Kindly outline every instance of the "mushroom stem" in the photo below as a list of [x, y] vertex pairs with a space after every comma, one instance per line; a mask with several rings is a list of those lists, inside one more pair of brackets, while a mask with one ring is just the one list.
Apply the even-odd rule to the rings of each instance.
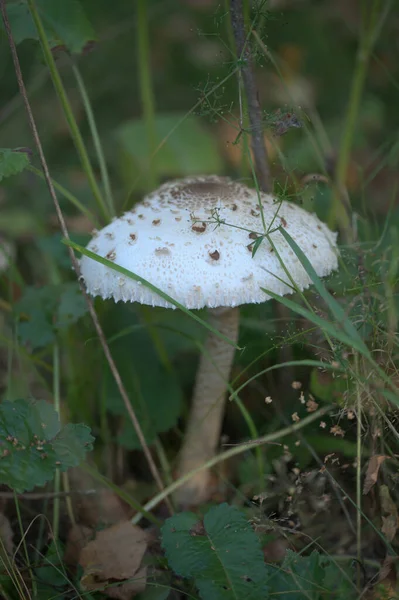
[[[178, 469], [178, 475], [182, 477], [214, 456], [218, 446], [224, 414], [227, 384], [229, 380], [235, 351], [234, 346], [227, 343], [211, 333], [208, 337], [205, 346], [205, 350], [201, 355], [200, 361], [197, 373], [189, 421], [180, 455]], [[194, 476], [178, 490], [175, 499], [180, 506], [196, 505], [204, 501], [209, 497], [211, 474], [209, 470], [203, 470]], [[238, 340], [239, 320], [239, 308], [219, 308], [209, 310], [209, 321], [217, 330], [234, 342]]]

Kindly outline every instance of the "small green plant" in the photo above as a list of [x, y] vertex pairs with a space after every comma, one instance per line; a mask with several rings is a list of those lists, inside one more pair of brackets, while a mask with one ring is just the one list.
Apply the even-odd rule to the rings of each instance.
[[314, 550], [309, 556], [302, 556], [288, 550], [282, 565], [266, 565], [264, 558], [259, 537], [243, 512], [232, 506], [224, 503], [208, 510], [201, 520], [197, 514], [187, 512], [176, 515], [167, 520], [162, 528], [162, 543], [170, 566], [178, 576], [193, 580], [202, 600], [230, 600], [244, 598], [251, 600], [277, 597], [283, 600], [302, 600], [349, 599], [358, 597], [350, 574], [341, 569], [332, 561]]
[[20, 399], [13, 402], [3, 401], [0, 405], [0, 475], [2, 483], [7, 485], [17, 493], [31, 490], [37, 486], [42, 486], [53, 479], [57, 470], [65, 471], [71, 467], [79, 465], [92, 448], [93, 438], [88, 427], [82, 424], [68, 424], [61, 427], [58, 414], [50, 404], [44, 401], [28, 401]]

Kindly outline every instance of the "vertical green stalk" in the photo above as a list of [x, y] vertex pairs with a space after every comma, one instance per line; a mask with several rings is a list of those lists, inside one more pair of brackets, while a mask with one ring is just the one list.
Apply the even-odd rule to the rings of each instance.
[[35, 4], [35, 0], [26, 0], [38, 34], [45, 60], [49, 69], [52, 80], [57, 94], [64, 112], [64, 115], [68, 124], [70, 132], [80, 159], [82, 167], [87, 177], [91, 190], [101, 212], [103, 217], [108, 221], [110, 216], [95, 177], [85, 145], [68, 99], [60, 76], [57, 69], [44, 29], [43, 25]]
[[[53, 348], [53, 394], [54, 408], [60, 418], [61, 418], [60, 411], [60, 359], [59, 346], [57, 342], [55, 342]], [[60, 503], [60, 497], [56, 496], [54, 499], [53, 512], [53, 521], [52, 525], [53, 529], [53, 537], [56, 544], [59, 534]], [[61, 486], [60, 471], [58, 468], [55, 473], [54, 484], [54, 491], [59, 494]]]
[[154, 189], [157, 184], [156, 155], [157, 141], [155, 119], [155, 104], [151, 76], [150, 51], [149, 28], [148, 23], [147, 4], [147, 0], [137, 0], [137, 29], [138, 59], [139, 79], [142, 107], [146, 130], [148, 149], [148, 185], [150, 189]]
[[[381, 18], [381, 0], [373, 0], [369, 15], [363, 14], [362, 32], [361, 32], [359, 45], [346, 114], [345, 122], [337, 164], [335, 186], [329, 220], [330, 227], [339, 226], [347, 241], [350, 242], [353, 236], [350, 224], [350, 216], [346, 202], [346, 194], [345, 185], [356, 126], [357, 122], [370, 58], [378, 30], [382, 23]], [[383, 16], [387, 16], [386, 10]]]
[[102, 146], [90, 100], [84, 81], [76, 64], [72, 64], [72, 68], [82, 99], [91, 133], [95, 150], [96, 152], [101, 175], [102, 182], [108, 206], [108, 211], [111, 216], [115, 216], [115, 206], [106, 162]]
[[[362, 558], [362, 534], [361, 530], [362, 522], [362, 487], [361, 483], [362, 457], [362, 408], [360, 384], [358, 382], [356, 392], [357, 441], [356, 448], [356, 530], [357, 562], [358, 560], [357, 571], [357, 585], [359, 590], [361, 589], [360, 584], [362, 572], [361, 570]], [[358, 355], [355, 353], [355, 359], [356, 373], [359, 373], [359, 364]]]

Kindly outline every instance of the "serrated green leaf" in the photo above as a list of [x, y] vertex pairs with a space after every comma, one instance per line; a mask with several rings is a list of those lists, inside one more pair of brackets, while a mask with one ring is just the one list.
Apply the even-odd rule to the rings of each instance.
[[5, 178], [19, 173], [25, 169], [29, 164], [29, 157], [27, 153], [28, 152], [9, 149], [0, 148], [0, 182]]
[[91, 435], [89, 428], [81, 424], [75, 425], [69, 424], [61, 428], [57, 414], [52, 405], [44, 401], [28, 401], [20, 399], [13, 402], [4, 401], [0, 406], [0, 480], [18, 493], [30, 490], [37, 486], [41, 486], [53, 478], [56, 468], [65, 471], [70, 467], [79, 465], [86, 453], [91, 450], [94, 439]]
[[194, 579], [201, 596], [205, 600], [236, 600], [240, 599], [255, 600], [268, 597], [267, 572], [259, 540], [245, 516], [237, 508], [224, 504], [209, 509], [202, 523], [194, 513], [181, 513], [168, 519], [162, 529], [162, 542], [169, 564], [178, 575]]
[[162, 529], [162, 543], [170, 566], [181, 577], [192, 578], [204, 600], [239, 600], [243, 598], [254, 600], [277, 597], [281, 600], [351, 600], [357, 597], [356, 588], [352, 580], [353, 574], [340, 567], [327, 557], [314, 551], [307, 557], [288, 550], [282, 566], [265, 564], [259, 540], [246, 518], [236, 507], [222, 504], [210, 509], [202, 521], [193, 513], [181, 513], [168, 519]]
[[[51, 47], [62, 45], [75, 54], [81, 52], [87, 43], [96, 39], [95, 33], [79, 1], [75, 0], [36, 0], [36, 6], [42, 20], [46, 35]], [[21, 0], [8, 5], [7, 11], [14, 39], [17, 44], [27, 39], [39, 40], [26, 0]]]

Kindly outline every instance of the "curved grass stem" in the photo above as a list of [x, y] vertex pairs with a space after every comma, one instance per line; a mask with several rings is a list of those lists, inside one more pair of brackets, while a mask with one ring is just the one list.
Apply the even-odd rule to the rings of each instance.
[[[177, 490], [197, 474], [204, 470], [210, 469], [232, 457], [243, 453], [255, 447], [274, 442], [294, 433], [327, 414], [332, 410], [333, 406], [326, 406], [304, 418], [299, 422], [267, 435], [261, 437], [248, 443], [241, 444], [219, 454], [178, 479], [171, 485], [167, 487], [160, 493], [153, 497], [141, 510], [148, 512], [157, 506], [166, 498]], [[140, 512], [132, 518], [132, 523], [136, 524], [142, 519], [144, 512]]]
[[95, 177], [93, 169], [82, 137], [60, 76], [55, 63], [40, 16], [36, 7], [35, 0], [27, 0], [28, 7], [35, 25], [41, 45], [45, 60], [49, 70], [54, 86], [62, 107], [70, 132], [81, 162], [82, 167], [88, 180], [93, 195], [104, 219], [108, 221], [110, 216], [108, 208], [105, 203]]
[[72, 68], [82, 99], [91, 133], [96, 153], [101, 175], [101, 177], [109, 212], [112, 217], [115, 216], [115, 206], [106, 162], [102, 145], [90, 100], [85, 84], [80, 72], [76, 64], [72, 64]]

